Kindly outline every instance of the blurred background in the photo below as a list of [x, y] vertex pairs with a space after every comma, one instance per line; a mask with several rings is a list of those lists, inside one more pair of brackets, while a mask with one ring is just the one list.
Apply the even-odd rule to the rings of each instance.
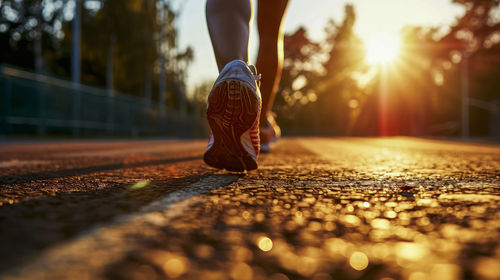
[[[285, 66], [274, 109], [285, 135], [372, 136], [402, 135], [460, 137], [500, 137], [500, 5], [498, 0], [314, 0], [291, 0], [285, 26]], [[0, 135], [15, 136], [150, 136], [203, 137], [209, 134], [204, 116], [205, 102], [217, 72], [205, 21], [203, 0], [0, 0]], [[258, 33], [253, 27], [251, 42], [251, 54], [257, 54]]]

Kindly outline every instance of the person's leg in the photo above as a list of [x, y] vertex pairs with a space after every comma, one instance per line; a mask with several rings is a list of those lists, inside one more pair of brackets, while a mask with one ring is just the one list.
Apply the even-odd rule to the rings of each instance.
[[282, 24], [285, 12], [288, 4], [288, 0], [259, 0], [258, 4], [257, 21], [260, 39], [259, 49], [256, 66], [262, 75], [260, 88], [262, 96], [262, 103], [261, 120], [260, 122], [262, 126], [266, 124], [267, 114], [271, 111], [281, 76], [284, 56], [283, 53], [283, 31]]
[[251, 4], [250, 0], [207, 0], [206, 14], [209, 31], [219, 70], [219, 74], [208, 97], [207, 112], [207, 120], [212, 132], [203, 158], [206, 163], [213, 167], [235, 171], [253, 170], [258, 167], [257, 158], [260, 152], [259, 125], [261, 102], [261, 97], [258, 86], [258, 76], [254, 67], [248, 64], [248, 49], [250, 22], [252, 14]]
[[248, 63], [248, 48], [250, 24], [252, 13], [251, 0], [207, 0], [206, 7], [206, 15], [207, 23], [219, 71], [229, 62], [238, 59]]

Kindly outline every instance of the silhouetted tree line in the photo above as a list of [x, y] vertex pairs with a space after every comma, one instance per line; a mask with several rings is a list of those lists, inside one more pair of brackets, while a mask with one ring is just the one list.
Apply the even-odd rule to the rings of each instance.
[[[317, 43], [308, 39], [306, 30], [301, 28], [285, 37], [285, 64], [279, 93], [274, 108], [278, 114], [280, 123], [285, 130], [292, 134], [347, 135], [377, 135], [379, 131], [381, 92], [383, 86], [387, 96], [386, 114], [387, 118], [387, 134], [392, 135], [459, 135], [461, 120], [461, 94], [464, 79], [468, 81], [469, 96], [486, 104], [500, 106], [500, 9], [498, 0], [455, 0], [466, 7], [466, 12], [445, 35], [440, 27], [428, 28], [416, 26], [405, 27], [401, 32], [402, 46], [399, 59], [383, 71], [367, 64], [365, 58], [365, 46], [352, 30], [357, 16], [352, 5], [346, 5], [344, 21], [340, 23], [330, 21], [326, 27], [326, 42]], [[473, 105], [469, 107], [471, 135], [482, 136], [498, 134], [500, 129], [499, 115]], [[466, 60], [467, 76], [463, 75], [464, 59]]]
[[[341, 22], [330, 21], [325, 27], [326, 41], [314, 42], [308, 38], [306, 29], [301, 28], [285, 37], [285, 63], [280, 89], [274, 108], [279, 116], [279, 124], [289, 133], [333, 135], [377, 135], [379, 131], [381, 88], [385, 88], [387, 99], [387, 130], [390, 135], [460, 135], [462, 91], [464, 82], [463, 67], [465, 61], [470, 98], [482, 101], [487, 105], [498, 104], [500, 99], [500, 17], [499, 0], [454, 0], [467, 8], [465, 14], [445, 34], [440, 27], [433, 28], [410, 26], [401, 31], [402, 48], [399, 60], [385, 69], [385, 84], [381, 70], [366, 64], [364, 43], [352, 30], [357, 17], [352, 5], [345, 6], [345, 19]], [[187, 68], [193, 57], [192, 49], [178, 49], [176, 19], [179, 13], [168, 0], [83, 0], [82, 5], [82, 37], [81, 42], [82, 82], [88, 84], [143, 96], [148, 100], [158, 100], [161, 92], [165, 92], [167, 105], [183, 110], [190, 104], [203, 115], [205, 99], [212, 83], [206, 83], [197, 87], [190, 102], [186, 99], [184, 82]], [[69, 78], [72, 34], [71, 23], [75, 0], [0, 0], [0, 62], [52, 75]], [[469, 106], [471, 135], [489, 135], [500, 125], [499, 116], [476, 106]]]
[[[143, 96], [148, 100], [157, 100], [161, 86], [161, 80], [165, 80], [166, 104], [183, 110], [186, 106], [185, 87], [185, 78], [187, 67], [193, 59], [192, 48], [180, 49], [177, 40], [176, 19], [179, 13], [168, 0], [82, 0], [81, 44], [81, 83], [112, 89], [116, 91]], [[71, 61], [72, 23], [75, 0], [2, 0], [0, 10], [0, 62], [51, 75], [67, 78], [71, 76], [70, 65]]]

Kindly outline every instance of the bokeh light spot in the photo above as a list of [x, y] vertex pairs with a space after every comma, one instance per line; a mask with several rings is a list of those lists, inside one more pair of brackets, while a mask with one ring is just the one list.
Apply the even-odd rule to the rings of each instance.
[[367, 267], [369, 263], [369, 259], [368, 258], [364, 253], [357, 251], [352, 254], [349, 260], [349, 262], [352, 268], [359, 271], [363, 270]]
[[174, 256], [170, 258], [164, 263], [163, 268], [166, 274], [171, 278], [177, 278], [182, 275], [186, 272], [186, 266], [187, 268], [186, 260], [183, 258], [175, 256]]
[[271, 239], [267, 237], [262, 237], [258, 239], [258, 245], [259, 249], [265, 252], [269, 251], [272, 249], [273, 245], [273, 243]]

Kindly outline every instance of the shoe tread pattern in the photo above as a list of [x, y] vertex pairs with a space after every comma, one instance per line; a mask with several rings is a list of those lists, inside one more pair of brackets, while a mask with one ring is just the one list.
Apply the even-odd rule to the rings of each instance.
[[208, 103], [207, 116], [208, 121], [213, 133], [214, 141], [213, 145], [206, 152], [204, 156], [204, 161], [209, 165], [217, 168], [240, 172], [246, 170], [252, 170], [257, 168], [257, 163], [243, 146], [240, 139], [242, 134], [252, 128], [257, 120], [259, 109], [259, 100], [247, 85], [240, 81], [235, 79], [229, 79], [218, 84], [209, 97]]

